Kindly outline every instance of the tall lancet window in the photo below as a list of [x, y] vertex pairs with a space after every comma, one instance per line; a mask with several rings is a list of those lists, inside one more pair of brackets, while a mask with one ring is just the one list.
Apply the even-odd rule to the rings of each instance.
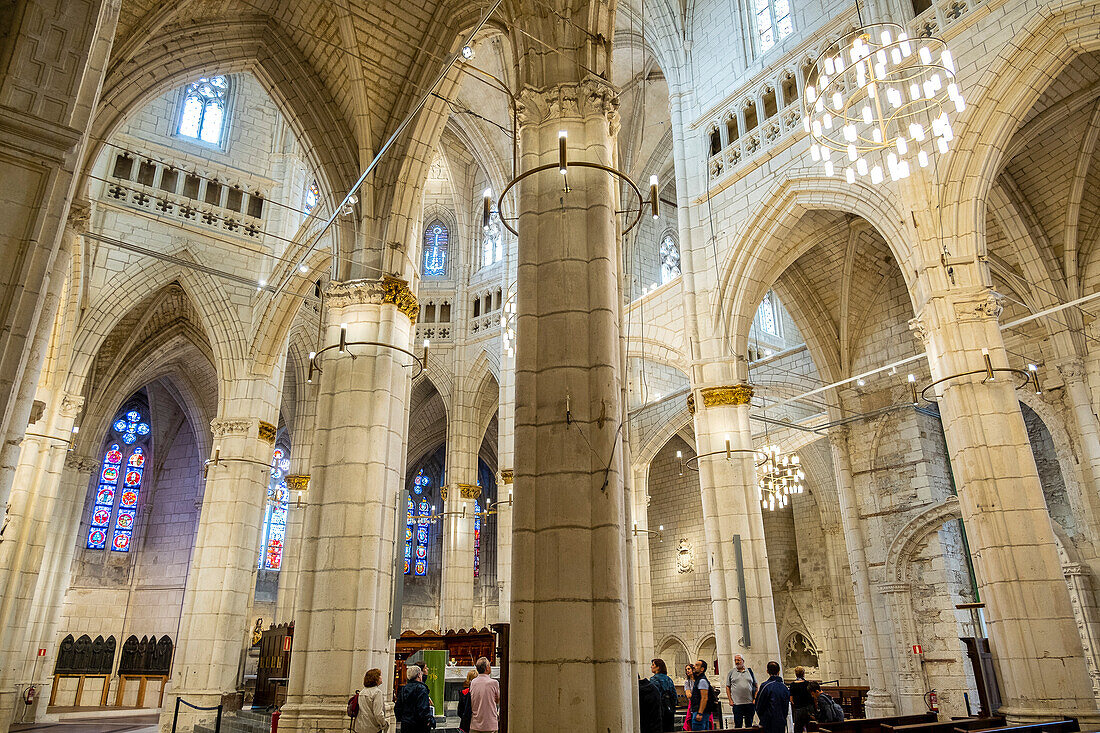
[[421, 467], [413, 481], [407, 503], [404, 563], [404, 573], [422, 576], [427, 573], [427, 560], [431, 506], [428, 500], [428, 490], [432, 482]]
[[774, 336], [780, 336], [780, 332], [778, 315], [774, 295], [770, 289], [765, 295], [758, 309], [757, 318], [757, 323], [761, 331]]
[[489, 266], [503, 260], [503, 243], [502, 228], [497, 210], [495, 206], [491, 209], [488, 226], [484, 227], [483, 238], [482, 266]]
[[481, 569], [481, 555], [483, 532], [483, 519], [488, 517], [488, 511], [493, 503], [493, 489], [495, 485], [495, 475], [479, 458], [478, 463], [478, 471], [477, 484], [481, 489], [480, 494], [474, 505], [474, 535], [473, 539], [474, 551], [474, 579], [479, 578]]
[[446, 277], [449, 264], [449, 230], [442, 222], [436, 221], [425, 229], [423, 249], [423, 275], [430, 277]]
[[680, 252], [676, 243], [670, 234], [664, 237], [660, 246], [661, 274], [661, 282], [664, 284], [681, 275], [680, 258]]
[[286, 484], [286, 473], [290, 466], [289, 448], [278, 446], [273, 453], [262, 536], [262, 543], [259, 567], [265, 570], [280, 570], [283, 557], [289, 494]]
[[756, 18], [756, 23], [761, 53], [766, 52], [776, 44], [786, 38], [793, 30], [791, 14], [790, 0], [753, 0], [753, 6]]
[[118, 415], [112, 425], [113, 438], [105, 450], [95, 496], [86, 544], [87, 549], [100, 550], [105, 549], [109, 539], [112, 551], [128, 552], [131, 546], [147, 454], [147, 443], [151, 427], [138, 409], [129, 409]]
[[225, 124], [229, 83], [225, 76], [203, 77], [186, 87], [178, 127], [178, 135], [215, 145], [221, 144]]

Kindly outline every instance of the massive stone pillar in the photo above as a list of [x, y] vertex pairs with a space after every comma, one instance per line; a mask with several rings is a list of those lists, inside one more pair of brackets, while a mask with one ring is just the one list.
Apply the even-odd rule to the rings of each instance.
[[986, 604], [987, 625], [1002, 690], [1003, 712], [1013, 721], [1032, 721], [1070, 716], [1097, 719], [1096, 707], [1045, 500], [1010, 373], [998, 373], [992, 382], [982, 374], [955, 376], [984, 368], [983, 350], [987, 348], [993, 367], [1007, 367], [1008, 360], [998, 325], [999, 297], [988, 288], [975, 285], [931, 293], [912, 326], [926, 344], [933, 380], [946, 379], [938, 388], [938, 402], [958, 490], [960, 506], [976, 567], [981, 598]]
[[0, 180], [6, 181], [0, 234], [0, 332], [0, 508], [6, 504], [19, 456], [19, 443], [28, 422], [44, 354], [33, 343], [48, 334], [66, 266], [59, 262], [60, 245], [78, 166], [85, 150], [92, 114], [99, 96], [121, 3], [109, 0], [91, 0], [74, 4], [65, 0], [27, 0], [12, 4], [6, 12], [0, 78], [0, 145], [6, 153], [0, 163]]
[[[248, 615], [252, 599], [271, 456], [276, 430], [274, 424], [280, 378], [258, 385], [250, 399], [240, 398], [227, 400], [235, 410], [211, 421], [213, 462], [207, 466], [205, 489], [183, 603], [178, 646], [173, 664], [172, 698], [178, 695], [194, 705], [218, 705], [224, 696], [236, 693], [244, 639], [249, 625]], [[182, 730], [189, 730], [195, 720], [212, 720], [212, 713], [196, 713], [186, 709], [181, 714]], [[173, 705], [166, 704], [159, 724], [162, 732], [172, 729]]]
[[477, 485], [478, 458], [481, 436], [472, 397], [468, 390], [459, 388], [448, 424], [446, 456], [446, 497], [444, 501], [442, 583], [441, 630], [470, 628], [473, 623], [474, 585], [474, 547], [473, 538], [475, 503], [482, 491]]
[[1086, 519], [1092, 529], [1095, 538], [1100, 529], [1100, 516], [1096, 516], [1100, 507], [1100, 424], [1093, 409], [1090, 389], [1087, 380], [1087, 372], [1084, 359], [1075, 358], [1058, 363], [1057, 368], [1065, 384], [1064, 400], [1073, 417], [1073, 426], [1078, 439], [1082, 458], [1082, 472], [1085, 483], [1082, 500], [1091, 518]]
[[885, 687], [887, 663], [884, 655], [890, 641], [882, 639], [882, 630], [876, 620], [866, 550], [867, 543], [859, 510], [852, 473], [848, 440], [850, 432], [846, 425], [829, 429], [837, 486], [839, 512], [843, 528], [854, 594], [869, 689], [866, 703], [868, 716], [886, 716], [896, 712], [895, 700]]
[[[633, 730], [636, 691], [630, 667], [628, 566], [623, 467], [621, 356], [620, 250], [617, 241], [617, 180], [605, 171], [573, 166], [565, 177], [554, 168], [528, 178], [520, 184], [515, 465], [509, 726], [512, 733]], [[613, 166], [617, 100], [613, 88], [597, 77], [577, 83], [559, 83], [572, 66], [547, 57], [542, 70], [555, 81], [521, 92], [523, 171], [559, 160], [559, 131], [566, 131], [568, 158]]]
[[[312, 473], [304, 519], [295, 632], [288, 696], [279, 727], [291, 731], [341, 731], [347, 728], [345, 708], [349, 691], [360, 687], [364, 672], [373, 666], [383, 669], [383, 685], [389, 687], [392, 648], [390, 629], [396, 530], [405, 526], [404, 510], [396, 507], [404, 472], [412, 357], [387, 347], [349, 345], [344, 352], [332, 349], [320, 357], [316, 430], [312, 452]], [[418, 306], [405, 281], [390, 277], [330, 283], [327, 296], [328, 311], [324, 345], [338, 344], [343, 326], [348, 342], [379, 342], [409, 350]]]
[[[1, 578], [0, 597], [0, 721], [5, 727], [11, 722], [18, 693], [31, 669], [26, 663], [34, 661], [35, 650], [27, 650], [32, 605], [47, 577], [46, 545], [51, 539], [66, 540], [52, 536], [62, 528], [54, 521], [56, 506], [60, 498], [61, 476], [72, 435], [72, 428], [83, 403], [83, 397], [57, 392], [50, 395], [41, 418], [28, 427], [9, 501], [0, 553]], [[75, 544], [77, 538], [70, 536], [67, 540]]]
[[498, 465], [500, 466], [497, 499], [500, 503], [497, 509], [497, 571], [499, 622], [509, 623], [511, 617], [513, 508], [515, 399], [515, 381], [514, 358], [506, 353], [502, 359], [498, 421]]
[[[753, 389], [745, 383], [732, 386], [705, 387], [700, 391], [702, 404], [694, 411], [694, 423], [699, 457], [698, 461], [716, 643], [720, 660], [729, 665], [734, 653], [742, 653], [753, 667], [760, 670], [769, 660], [781, 661], [757, 480], [754, 454], [734, 451], [751, 451], [753, 447], [749, 419], [749, 410]], [[728, 442], [731, 451], [729, 459], [724, 454]]]

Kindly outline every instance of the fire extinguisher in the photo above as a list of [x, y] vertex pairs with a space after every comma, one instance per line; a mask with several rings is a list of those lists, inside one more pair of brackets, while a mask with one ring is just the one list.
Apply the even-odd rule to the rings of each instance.
[[278, 729], [279, 720], [281, 716], [281, 710], [277, 707], [272, 714], [271, 723], [271, 733], [277, 733]]
[[938, 698], [936, 690], [932, 688], [925, 696], [927, 705], [929, 712], [939, 713]]
[[35, 685], [30, 685], [25, 690], [23, 696], [23, 701], [26, 706], [34, 704], [36, 698], [37, 692]]

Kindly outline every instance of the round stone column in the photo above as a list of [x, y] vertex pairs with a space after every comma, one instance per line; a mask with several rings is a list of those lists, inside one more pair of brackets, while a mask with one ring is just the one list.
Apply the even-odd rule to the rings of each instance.
[[313, 378], [318, 394], [316, 426], [311, 454], [312, 470], [303, 521], [295, 631], [288, 694], [279, 728], [291, 731], [342, 731], [347, 729], [346, 702], [351, 691], [361, 687], [364, 671], [375, 666], [383, 670], [383, 688], [390, 689], [393, 645], [390, 636], [396, 531], [405, 527], [405, 508], [396, 506], [404, 473], [412, 358], [401, 351], [377, 345], [354, 345], [349, 342], [379, 342], [409, 350], [418, 306], [405, 281], [386, 277], [330, 283], [326, 297], [328, 309], [323, 345], [339, 344], [342, 326], [349, 344], [344, 351], [328, 350], [318, 360], [322, 372]]
[[850, 432], [847, 426], [837, 426], [828, 430], [835, 470], [838, 498], [838, 507], [844, 534], [855, 599], [855, 603], [869, 689], [866, 705], [868, 717], [893, 715], [897, 710], [894, 699], [886, 689], [886, 668], [883, 643], [874, 611], [869, 570], [865, 547], [866, 541], [852, 474], [848, 440]]
[[[618, 183], [612, 174], [574, 166], [565, 177], [554, 168], [528, 178], [519, 185], [518, 337], [516, 355], [515, 468], [509, 714], [509, 730], [514, 733], [635, 730], [636, 684], [630, 670], [629, 583], [623, 467], [621, 360], [620, 248], [617, 236]], [[521, 91], [522, 171], [558, 161], [559, 131], [566, 131], [568, 159], [614, 165], [617, 99], [612, 88], [598, 79]]]
[[1083, 359], [1075, 358], [1056, 364], [1065, 385], [1064, 400], [1072, 415], [1083, 459], [1082, 471], [1086, 484], [1083, 490], [1083, 501], [1091, 514], [1096, 518], [1089, 522], [1095, 538], [1100, 530], [1100, 517], [1095, 517], [1100, 506], [1100, 424], [1092, 407], [1091, 391], [1087, 382], [1087, 370]]
[[[244, 637], [248, 629], [250, 609], [259, 554], [262, 520], [276, 427], [265, 419], [274, 418], [274, 394], [269, 401], [252, 403], [251, 407], [262, 413], [262, 417], [222, 417], [211, 420], [213, 462], [206, 467], [206, 480], [198, 527], [183, 602], [178, 644], [173, 665], [173, 683], [159, 722], [161, 732], [172, 730], [174, 697], [178, 696], [197, 706], [215, 706], [236, 693]], [[194, 711], [184, 706], [180, 711], [181, 730], [188, 730], [197, 721], [212, 721], [214, 713]]]
[[473, 538], [475, 503], [482, 493], [481, 488], [476, 484], [478, 477], [478, 453], [481, 438], [476, 420], [477, 408], [471, 404], [473, 396], [464, 388], [455, 397], [455, 404], [448, 424], [446, 456], [446, 476], [448, 480], [441, 511], [446, 515], [442, 520], [443, 535], [441, 631], [464, 629], [473, 627], [474, 587], [474, 547]]
[[660, 537], [649, 527], [648, 516], [649, 497], [648, 488], [649, 465], [634, 465], [631, 498], [633, 520], [631, 531], [638, 531], [633, 538], [634, 554], [632, 565], [632, 579], [634, 591], [634, 640], [633, 656], [637, 673], [650, 677], [650, 661], [656, 654], [653, 626], [652, 584], [650, 550], [651, 538]]
[[988, 288], [973, 287], [932, 294], [911, 326], [926, 345], [933, 379], [949, 378], [940, 386], [938, 403], [958, 490], [960, 506], [977, 570], [980, 594], [986, 605], [987, 625], [1002, 692], [1003, 711], [1011, 722], [1028, 722], [1073, 716], [1094, 722], [1098, 715], [1047, 508], [1015, 390], [1013, 374], [997, 373], [991, 382], [982, 374], [954, 376], [984, 368], [982, 349], [987, 349], [994, 368], [1009, 366], [998, 324], [1001, 297]]
[[[694, 424], [699, 456], [698, 462], [713, 614], [715, 621], [716, 644], [720, 660], [731, 664], [733, 654], [742, 653], [758, 670], [772, 660], [782, 663], [780, 651], [755, 467], [754, 454], [743, 452], [754, 449], [748, 417], [753, 390], [747, 383], [728, 386], [705, 387], [700, 390], [701, 404], [694, 412]], [[731, 451], [728, 460], [725, 454], [727, 442]]]

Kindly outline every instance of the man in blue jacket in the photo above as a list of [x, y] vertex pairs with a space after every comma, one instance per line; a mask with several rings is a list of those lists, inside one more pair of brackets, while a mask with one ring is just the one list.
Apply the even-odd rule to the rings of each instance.
[[786, 729], [786, 720], [790, 699], [790, 692], [780, 675], [780, 665], [774, 661], [770, 661], [767, 665], [769, 679], [760, 686], [757, 695], [755, 704], [760, 726], [765, 733], [784, 733]]

